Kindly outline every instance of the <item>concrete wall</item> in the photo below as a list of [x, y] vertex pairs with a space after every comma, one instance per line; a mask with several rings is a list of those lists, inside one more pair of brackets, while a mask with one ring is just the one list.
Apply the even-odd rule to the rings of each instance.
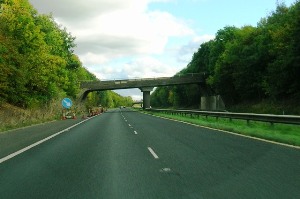
[[201, 98], [200, 109], [203, 110], [215, 111], [218, 110], [225, 110], [225, 105], [220, 95], [215, 95], [217, 96], [202, 96]]

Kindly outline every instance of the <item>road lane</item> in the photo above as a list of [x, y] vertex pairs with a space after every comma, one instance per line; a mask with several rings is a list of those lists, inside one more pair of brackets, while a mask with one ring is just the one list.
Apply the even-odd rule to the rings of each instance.
[[[300, 154], [299, 150], [253, 140], [150, 116], [124, 109], [115, 109], [92, 119], [12, 159], [0, 164], [0, 198], [173, 198], [265, 198], [299, 198], [300, 177]], [[150, 152], [149, 147], [153, 151], [157, 158]]]
[[212, 198], [300, 198], [300, 192], [298, 189], [300, 186], [300, 150], [255, 140], [198, 127], [168, 120], [164, 120], [143, 114], [124, 111], [123, 114], [127, 119], [140, 133], [147, 140], [147, 144], [152, 144], [162, 161], [166, 162], [165, 167], [170, 168], [173, 172], [181, 177], [180, 181], [186, 185], [178, 188], [192, 194], [195, 193], [195, 197]]
[[49, 122], [41, 124], [28, 127], [21, 128], [4, 132], [0, 132], [0, 158], [2, 158], [16, 151], [28, 146], [29, 145], [39, 141], [54, 134], [82, 121], [81, 117], [76, 119], [61, 120]]
[[178, 192], [173, 190], [169, 183], [165, 183], [159, 172], [160, 167], [159, 163], [155, 162], [145, 146], [139, 143], [134, 134], [122, 117], [119, 111], [115, 111], [106, 113], [89, 121], [34, 148], [12, 159], [0, 164], [0, 198], [176, 198]]

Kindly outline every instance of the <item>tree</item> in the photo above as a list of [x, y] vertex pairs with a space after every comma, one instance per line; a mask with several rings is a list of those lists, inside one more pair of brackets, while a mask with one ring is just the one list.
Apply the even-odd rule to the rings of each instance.
[[61, 95], [67, 95], [74, 98], [79, 90], [79, 80], [96, 79], [96, 77], [90, 74], [82, 65], [78, 57], [73, 52], [75, 38], [63, 28], [56, 23], [51, 15], [39, 15], [27, 0], [1, 0], [0, 19], [0, 38], [1, 42], [0, 51], [0, 61], [1, 67], [0, 72], [3, 78], [1, 80], [0, 85], [2, 89], [0, 96], [10, 103], [24, 107], [38, 106], [44, 102]]
[[[207, 83], [213, 87], [216, 91], [222, 95], [227, 104], [232, 104], [236, 102], [237, 98], [232, 75], [234, 70], [233, 66], [229, 63], [227, 63], [225, 58], [226, 48], [235, 40], [238, 29], [235, 27], [229, 27], [229, 26], [218, 31], [210, 52], [210, 65], [209, 67], [212, 72], [209, 77]], [[214, 70], [211, 69], [214, 68]]]
[[266, 68], [264, 64], [262, 55], [257, 53], [261, 51], [259, 49], [262, 45], [256, 40], [257, 34], [261, 34], [260, 33], [257, 28], [250, 26], [246, 26], [237, 30], [235, 38], [232, 42], [227, 44], [226, 49], [222, 55], [223, 59], [223, 67], [229, 66], [231, 68], [231, 72], [232, 84], [233, 89], [229, 94], [234, 95], [233, 102], [238, 103], [242, 101], [249, 101], [255, 99], [262, 99], [263, 97], [262, 82], [263, 74]]
[[271, 42], [269, 52], [271, 59], [267, 66], [267, 72], [264, 79], [264, 88], [267, 94], [274, 99], [280, 99], [288, 97], [295, 94], [297, 91], [294, 86], [297, 85], [297, 78], [295, 74], [299, 69], [299, 64], [293, 64], [296, 56], [293, 50], [293, 46], [294, 42], [299, 36], [294, 35], [296, 29], [295, 26], [296, 25], [295, 20], [297, 20], [296, 8], [299, 2], [290, 8], [286, 7], [284, 4], [278, 5], [276, 10], [267, 18], [267, 22], [264, 27], [267, 29], [270, 36]]

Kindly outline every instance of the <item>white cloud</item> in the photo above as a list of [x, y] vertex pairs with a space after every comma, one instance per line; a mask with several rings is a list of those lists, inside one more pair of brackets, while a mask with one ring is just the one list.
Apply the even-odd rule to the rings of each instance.
[[158, 60], [154, 58], [150, 57], [143, 57], [138, 59], [133, 62], [129, 63], [124, 66], [124, 70], [123, 71], [121, 71], [128, 75], [128, 78], [134, 78], [138, 77], [145, 78], [149, 78], [167, 76], [171, 76], [175, 74], [176, 73], [178, 69], [165, 64]]
[[89, 52], [83, 55], [81, 55], [81, 61], [87, 65], [91, 65], [100, 64], [106, 63], [109, 59], [110, 58], [106, 58], [108, 57], [103, 55], [104, 54], [99, 54], [99, 55]]
[[33, 5], [38, 8], [40, 12], [47, 13], [53, 13], [54, 16], [58, 18], [63, 19], [67, 21], [84, 21], [88, 18], [91, 18], [95, 16], [100, 15], [114, 11], [114, 10], [125, 9], [136, 7], [144, 9], [149, 1], [147, 0], [89, 0], [58, 0], [29, 0]]
[[193, 31], [188, 27], [184, 23], [168, 13], [162, 12], [134, 12], [130, 10], [121, 10], [98, 16], [95, 18], [91, 19], [85, 24], [86, 28], [82, 29], [81, 27], [71, 23], [68, 27], [77, 38], [78, 47], [76, 52], [80, 55], [90, 52], [100, 54], [112, 54], [117, 57], [122, 56], [126, 56], [142, 54], [158, 54], [163, 52], [170, 36], [183, 36], [192, 35]]
[[170, 65], [164, 63], [159, 60], [152, 57], [142, 57], [138, 58], [133, 61], [128, 61], [130, 62], [120, 64], [116, 67], [112, 67], [104, 64], [104, 67], [91, 67], [92, 72], [94, 73], [103, 80], [116, 79], [126, 79], [147, 78], [164, 77], [173, 76], [179, 69], [175, 67], [171, 67]]
[[68, 29], [76, 39], [77, 47], [76, 51], [80, 58], [91, 54], [95, 54], [99, 56], [109, 56], [105, 59], [108, 61], [115, 58], [111, 55], [118, 57], [139, 54], [155, 54], [163, 52], [170, 36], [184, 36], [193, 34], [193, 30], [188, 27], [183, 21], [166, 12], [156, 11], [147, 11], [147, 6], [152, 0], [90, 0], [80, 1], [66, 0], [62, 1], [56, 0], [48, 0], [44, 1], [34, 0], [30, 0], [41, 12], [48, 13], [53, 12], [54, 17]]
[[[203, 40], [207, 40], [206, 36], [202, 37], [196, 37], [194, 32], [183, 19], [178, 18], [167, 12], [152, 10], [148, 10], [148, 5], [152, 2], [167, 2], [173, 0], [80, 0], [76, 1], [72, 0], [29, 0], [38, 9], [40, 13], [52, 13], [55, 20], [67, 28], [72, 35], [76, 37], [75, 41], [77, 45], [75, 52], [78, 55], [85, 67], [99, 78], [103, 80], [122, 78], [133, 78], [171, 76], [180, 70], [179, 66], [167, 62], [166, 60], [160, 60], [152, 56], [172, 56], [167, 51], [166, 47], [171, 37], [195, 37], [193, 41], [182, 47], [178, 46], [179, 58], [173, 53], [173, 58], [168, 57], [175, 60], [188, 55], [196, 47], [192, 46], [198, 44]], [[184, 62], [181, 62], [183, 68], [186, 66]], [[115, 60], [122, 60], [123, 62], [117, 61]], [[186, 51], [182, 50], [186, 47]]]
[[206, 35], [197, 36], [193, 38], [192, 42], [197, 44], [199, 45], [210, 40], [214, 39], [215, 37], [214, 35], [210, 35], [204, 34]]
[[181, 46], [179, 50], [178, 51], [177, 50], [178, 54], [177, 58], [179, 62], [186, 63], [190, 62], [192, 58], [193, 53], [198, 51], [199, 48], [202, 43], [206, 42], [215, 38], [215, 36], [213, 35], [203, 35], [199, 36], [195, 36], [190, 42], [185, 45]]

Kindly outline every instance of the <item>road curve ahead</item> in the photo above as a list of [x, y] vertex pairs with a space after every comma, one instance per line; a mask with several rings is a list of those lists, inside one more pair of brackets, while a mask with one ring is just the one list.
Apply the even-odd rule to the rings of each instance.
[[91, 119], [19, 155], [0, 164], [0, 198], [6, 199], [17, 198], [52, 198], [73, 199], [77, 198], [132, 199], [168, 199], [186, 198], [201, 199], [300, 199], [300, 150], [237, 136], [173, 121], [162, 119], [126, 109], [114, 109]]

